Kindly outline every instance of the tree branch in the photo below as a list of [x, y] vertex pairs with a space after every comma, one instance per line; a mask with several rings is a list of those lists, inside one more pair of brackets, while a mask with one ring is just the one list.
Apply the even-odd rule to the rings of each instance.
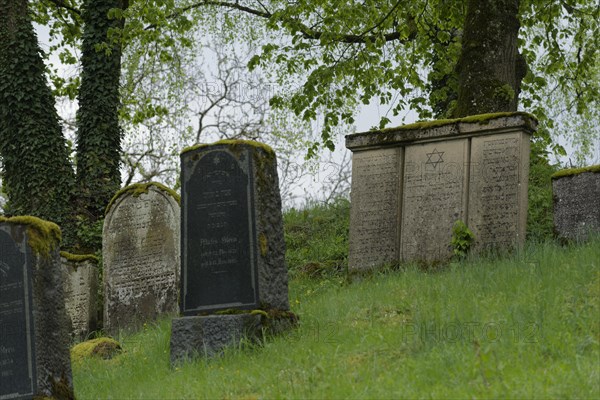
[[[266, 19], [272, 18], [275, 14], [270, 12], [259, 2], [264, 11], [239, 4], [238, 0], [234, 2], [207, 0], [203, 0], [185, 7], [167, 16], [167, 18], [175, 18], [188, 11], [206, 6], [214, 6], [226, 8], [239, 11]], [[366, 30], [361, 34], [341, 34], [335, 40], [342, 43], [355, 44], [373, 42], [379, 38], [379, 35], [369, 34], [391, 16], [400, 4], [399, 0], [384, 17], [374, 26]], [[291, 22], [296, 29], [301, 33], [305, 39], [318, 40], [325, 34], [321, 31], [316, 31], [294, 18], [288, 18], [286, 22]], [[403, 39], [401, 33], [396, 31], [382, 35], [386, 42]], [[409, 37], [401, 41], [406, 42], [414, 40], [414, 34]], [[157, 28], [156, 24], [146, 26], [145, 30]]]
[[53, 4], [58, 8], [62, 8], [67, 10], [79, 16], [81, 16], [81, 11], [78, 9], [69, 5], [63, 0], [45, 0]]

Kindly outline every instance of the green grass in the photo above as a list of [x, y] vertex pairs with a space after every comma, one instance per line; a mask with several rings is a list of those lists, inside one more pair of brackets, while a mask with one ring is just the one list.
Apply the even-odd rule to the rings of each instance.
[[600, 238], [587, 244], [569, 247], [541, 244], [514, 255], [493, 260], [468, 259], [439, 272], [427, 273], [414, 268], [372, 275], [350, 284], [333, 274], [318, 280], [299, 273], [290, 283], [290, 299], [293, 309], [301, 318], [299, 327], [286, 335], [267, 340], [260, 345], [241, 344], [215, 359], [190, 362], [173, 369], [169, 367], [169, 320], [164, 320], [135, 335], [122, 338], [123, 354], [112, 360], [90, 360], [74, 363], [75, 392], [79, 399], [124, 398], [448, 398], [600, 398]]

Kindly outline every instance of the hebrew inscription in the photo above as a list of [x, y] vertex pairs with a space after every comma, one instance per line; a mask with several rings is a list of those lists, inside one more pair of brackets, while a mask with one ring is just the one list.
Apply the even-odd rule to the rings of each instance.
[[110, 330], [120, 327], [134, 326], [139, 322], [155, 319], [158, 315], [177, 311], [178, 307], [177, 301], [180, 269], [179, 265], [179, 206], [171, 195], [151, 185], [147, 192], [137, 196], [132, 193], [122, 195], [106, 217], [104, 231], [103, 250], [105, 286], [105, 326]]
[[527, 186], [529, 141], [520, 133], [476, 137], [472, 139], [471, 174], [469, 208], [469, 226], [475, 235], [477, 248], [508, 248], [513, 246], [519, 241], [524, 240], [524, 232], [527, 210]]
[[98, 281], [98, 269], [94, 260], [78, 261], [70, 261], [63, 257], [61, 260], [63, 267], [65, 305], [72, 324], [72, 333], [73, 337], [83, 339], [89, 333], [97, 328], [97, 303]]
[[183, 314], [190, 315], [205, 311], [223, 308], [244, 308], [257, 307], [258, 300], [256, 266], [256, 236], [253, 212], [254, 208], [254, 194], [252, 180], [252, 164], [248, 151], [235, 154], [227, 150], [209, 150], [195, 155], [196, 159], [184, 164], [185, 174], [183, 194], [184, 198], [184, 222], [183, 299]]
[[405, 155], [403, 201], [401, 237], [402, 260], [433, 260], [447, 258], [451, 253], [449, 247], [452, 224], [459, 219], [464, 220], [466, 212], [466, 170], [468, 151], [468, 139], [406, 146]]
[[400, 183], [401, 149], [395, 148], [354, 153], [352, 172], [353, 176], [351, 198], [352, 205], [351, 212], [349, 265], [354, 268], [367, 268], [388, 263], [395, 263], [398, 257], [397, 250], [397, 243], [399, 235], [399, 205]]

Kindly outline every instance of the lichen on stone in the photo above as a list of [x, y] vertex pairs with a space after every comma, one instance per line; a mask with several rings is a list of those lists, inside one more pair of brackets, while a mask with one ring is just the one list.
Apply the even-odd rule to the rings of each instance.
[[537, 122], [537, 118], [531, 114], [523, 112], [500, 112], [498, 113], [493, 113], [474, 115], [461, 118], [451, 119], [442, 119], [430, 121], [423, 121], [405, 125], [370, 131], [369, 133], [383, 133], [401, 130], [419, 130], [432, 128], [459, 123], [472, 123], [487, 124], [492, 120], [504, 117], [524, 116], [525, 117], [530, 118]]
[[263, 233], [262, 232], [259, 236], [259, 242], [261, 255], [264, 257], [267, 255], [268, 249], [268, 241], [266, 235]]
[[256, 141], [248, 140], [240, 140], [224, 139], [213, 143], [207, 144], [198, 144], [184, 148], [181, 152], [181, 154], [202, 148], [219, 145], [229, 145], [233, 146], [242, 144], [260, 148], [264, 150], [270, 154], [274, 154], [274, 150], [269, 146], [265, 144]]
[[62, 234], [59, 226], [52, 222], [48, 221], [32, 216], [16, 216], [8, 218], [0, 216], [0, 222], [4, 222], [17, 225], [27, 225], [27, 230], [28, 244], [37, 255], [48, 258], [51, 250], [59, 247], [62, 239]]
[[554, 179], [562, 178], [563, 177], [577, 175], [583, 173], [600, 173], [600, 164], [596, 165], [590, 166], [587, 167], [567, 169], [561, 170], [553, 174], [551, 178]]
[[65, 251], [61, 251], [60, 256], [71, 262], [79, 262], [92, 261], [96, 263], [96, 265], [99, 261], [99, 260], [97, 256], [93, 254], [73, 254]]
[[162, 184], [157, 182], [150, 182], [146, 183], [139, 183], [133, 184], [123, 188], [117, 192], [109, 202], [107, 206], [105, 211], [105, 215], [107, 215], [111, 208], [115, 203], [117, 199], [124, 195], [129, 193], [133, 195], [134, 197], [138, 197], [142, 194], [147, 194], [151, 186], [155, 187], [168, 194], [176, 200], [179, 205], [180, 203], [180, 195], [173, 190]]

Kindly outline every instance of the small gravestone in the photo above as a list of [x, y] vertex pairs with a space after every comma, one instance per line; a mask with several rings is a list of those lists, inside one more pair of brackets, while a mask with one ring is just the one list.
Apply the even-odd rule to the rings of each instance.
[[523, 245], [525, 237], [529, 156], [529, 139], [536, 126], [536, 120], [524, 113], [499, 113], [452, 120], [445, 120], [414, 124], [378, 131], [359, 133], [346, 136], [346, 145], [353, 153], [350, 229], [349, 270], [358, 271], [388, 264], [416, 261], [433, 262], [444, 261], [451, 257], [452, 227], [456, 221], [463, 221], [475, 235], [474, 250], [505, 249]]
[[600, 165], [583, 168], [559, 171], [552, 178], [554, 205], [554, 223], [555, 231], [559, 238], [567, 240], [586, 240], [592, 234], [600, 232]]
[[[225, 346], [239, 340], [242, 336], [257, 333], [265, 322], [262, 318], [281, 319], [294, 319], [289, 309], [283, 226], [275, 154], [268, 146], [250, 141], [223, 141], [210, 145], [200, 145], [184, 150], [181, 156], [182, 166], [182, 284], [180, 311], [185, 317], [173, 320], [171, 343], [171, 358], [173, 362], [195, 352], [210, 355], [217, 353]], [[226, 310], [232, 315], [208, 315]], [[255, 310], [252, 314], [242, 310]]]
[[60, 252], [61, 257], [65, 297], [65, 303], [68, 315], [70, 317], [72, 330], [72, 337], [78, 340], [84, 340], [88, 334], [95, 331], [98, 327], [98, 259], [92, 255], [75, 255], [64, 252]]
[[64, 302], [63, 279], [59, 254], [60, 230], [55, 224], [32, 217], [15, 217], [8, 219], [0, 217], [0, 398], [5, 399], [38, 397], [43, 398], [73, 398], [73, 391], [69, 347], [69, 324]]
[[104, 329], [108, 332], [114, 334], [120, 329], [135, 329], [144, 323], [155, 319], [162, 314], [176, 313], [178, 309], [178, 301], [180, 266], [180, 213], [177, 194], [158, 183], [130, 185], [117, 193], [108, 207], [103, 229]]

